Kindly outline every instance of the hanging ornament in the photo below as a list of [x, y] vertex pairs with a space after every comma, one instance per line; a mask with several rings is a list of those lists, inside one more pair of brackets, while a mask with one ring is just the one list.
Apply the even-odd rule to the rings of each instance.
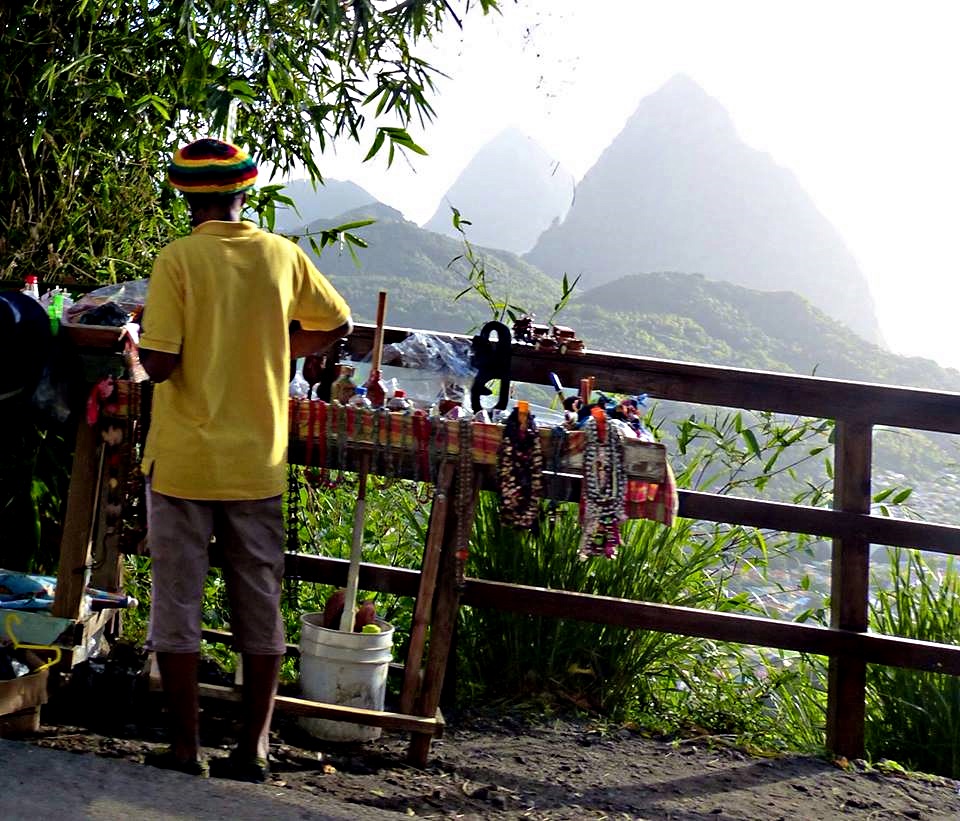
[[614, 558], [621, 541], [619, 524], [626, 519], [625, 506], [626, 476], [622, 437], [617, 427], [592, 416], [584, 423], [585, 446], [583, 457], [583, 473], [581, 508], [582, 512], [582, 535], [579, 551], [581, 559], [599, 556]]
[[543, 495], [543, 460], [540, 440], [534, 415], [525, 408], [519, 407], [512, 411], [506, 422], [498, 451], [497, 472], [500, 487], [501, 513], [505, 523], [518, 528], [536, 529], [539, 518], [539, 502]]

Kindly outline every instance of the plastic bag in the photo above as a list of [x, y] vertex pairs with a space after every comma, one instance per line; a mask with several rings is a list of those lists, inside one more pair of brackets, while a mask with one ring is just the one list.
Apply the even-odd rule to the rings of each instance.
[[139, 320], [147, 296], [148, 279], [140, 279], [101, 287], [84, 295], [73, 304], [65, 309], [64, 319], [67, 323], [100, 326], [121, 327], [128, 322]]
[[471, 363], [471, 347], [469, 341], [453, 340], [417, 331], [412, 333], [403, 342], [386, 345], [383, 351], [383, 364], [398, 365], [453, 377], [462, 382], [475, 376], [476, 370]]
[[427, 409], [437, 404], [462, 404], [466, 392], [464, 386], [472, 381], [476, 371], [471, 362], [471, 350], [469, 342], [448, 339], [421, 332], [412, 332], [403, 342], [390, 344], [384, 347], [382, 360], [385, 379], [394, 375], [415, 407]]

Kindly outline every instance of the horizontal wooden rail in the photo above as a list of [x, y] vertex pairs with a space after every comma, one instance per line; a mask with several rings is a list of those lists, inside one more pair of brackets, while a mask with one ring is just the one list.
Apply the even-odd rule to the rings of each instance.
[[[747, 615], [719, 612], [468, 578], [461, 604], [543, 617], [564, 618], [636, 629], [644, 629], [757, 646], [774, 647], [829, 656], [853, 656], [868, 662], [912, 669], [960, 675], [960, 647], [868, 633], [863, 633]], [[417, 595], [419, 571], [364, 563], [360, 572], [360, 588], [401, 595]], [[339, 585], [346, 580], [347, 560], [300, 554], [287, 554], [287, 570], [308, 581]]]
[[853, 536], [863, 536], [872, 544], [906, 547], [951, 554], [960, 555], [960, 527], [805, 506], [682, 490], [679, 493], [679, 515], [688, 518], [826, 537], [849, 538]]
[[[598, 387], [612, 393], [646, 393], [652, 397], [714, 406], [770, 411], [827, 419], [843, 418], [854, 422], [960, 434], [960, 394], [805, 376], [700, 364], [595, 351], [574, 356], [538, 351], [529, 345], [515, 344], [511, 375], [514, 380], [547, 385], [548, 372], [556, 372], [564, 384], [576, 386], [582, 374], [595, 375]], [[366, 354], [372, 343], [373, 326], [358, 325], [349, 339], [353, 355]], [[386, 343], [402, 341], [412, 329], [390, 327], [385, 332]], [[424, 331], [444, 338], [470, 340], [465, 336]]]
[[[346, 582], [349, 562], [345, 559], [296, 553], [286, 553], [285, 577], [297, 578], [311, 582], [318, 582], [342, 587]], [[419, 589], [419, 571], [370, 563], [361, 563], [360, 568], [359, 587], [363, 590], [374, 590], [398, 595], [415, 596]]]
[[[873, 544], [920, 549], [947, 554], [960, 555], [960, 527], [943, 524], [900, 519], [785, 503], [685, 490], [678, 490], [679, 515], [686, 518], [831, 538], [862, 536]], [[561, 481], [554, 483], [548, 478], [545, 482], [546, 495], [567, 502], [577, 502], [580, 497], [580, 477], [560, 473]], [[477, 471], [477, 479], [481, 488], [490, 491], [497, 489], [495, 473], [491, 466], [482, 466]], [[393, 468], [393, 478], [414, 479], [411, 463]], [[290, 449], [291, 461], [300, 464], [305, 449], [302, 443], [292, 443]], [[545, 471], [545, 477], [554, 475]]]

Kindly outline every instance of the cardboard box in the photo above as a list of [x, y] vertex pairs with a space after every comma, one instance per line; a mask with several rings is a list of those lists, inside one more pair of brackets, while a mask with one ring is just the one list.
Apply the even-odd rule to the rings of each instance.
[[40, 707], [47, 702], [47, 689], [49, 668], [8, 680], [0, 680], [0, 737], [4, 737], [33, 732], [39, 730]]

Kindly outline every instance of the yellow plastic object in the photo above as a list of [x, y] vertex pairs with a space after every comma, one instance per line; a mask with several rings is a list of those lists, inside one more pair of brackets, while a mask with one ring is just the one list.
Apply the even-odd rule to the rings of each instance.
[[61, 650], [58, 646], [20, 643], [15, 634], [13, 628], [13, 624], [20, 624], [23, 620], [21, 616], [15, 612], [11, 612], [6, 615], [5, 622], [5, 632], [15, 649], [26, 649], [53, 652], [53, 658], [31, 672], [35, 673], [53, 666], [59, 662], [61, 658]]
[[382, 632], [380, 627], [375, 624], [371, 623], [364, 625], [361, 629], [361, 633], [373, 634]]

